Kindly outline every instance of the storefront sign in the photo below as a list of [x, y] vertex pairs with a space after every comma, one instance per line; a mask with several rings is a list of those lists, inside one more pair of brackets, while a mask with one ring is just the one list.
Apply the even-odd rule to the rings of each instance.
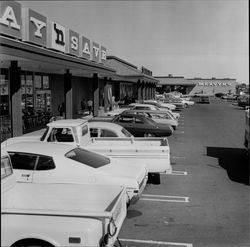
[[152, 76], [152, 71], [142, 66], [141, 71], [142, 73], [147, 75]]
[[0, 27], [1, 33], [20, 39], [21, 39], [22, 35], [21, 29], [22, 25], [21, 14], [21, 7], [20, 3], [11, 1], [0, 1]]
[[90, 59], [91, 50], [90, 45], [90, 40], [85, 37], [82, 36], [82, 47], [80, 56], [86, 59]]
[[25, 41], [33, 43], [44, 47], [46, 46], [47, 36], [47, 18], [34, 11], [30, 9], [23, 9], [22, 12], [22, 20], [28, 20], [24, 22], [23, 25], [22, 40]]
[[232, 84], [233, 83], [225, 82], [200, 82], [199, 81], [198, 86], [231, 86]]
[[46, 17], [30, 9], [22, 8], [19, 2], [12, 1], [0, 1], [0, 34], [6, 35], [23, 40], [23, 41], [28, 42], [51, 49], [86, 59], [90, 60], [91, 59], [98, 63], [104, 63], [106, 60], [106, 48], [105, 48], [94, 42], [92, 42], [92, 47], [89, 39], [56, 22], [48, 20]]
[[99, 62], [100, 60], [100, 49], [99, 44], [98, 44], [94, 42], [92, 42], [92, 60], [96, 62]]
[[79, 34], [70, 29], [69, 32], [69, 36], [68, 34], [69, 39], [68, 44], [69, 44], [67, 48], [67, 52], [72, 55], [79, 56], [80, 48], [79, 43], [80, 45]]
[[101, 47], [101, 62], [104, 63], [105, 63], [107, 54], [106, 53], [106, 48], [102, 46]]

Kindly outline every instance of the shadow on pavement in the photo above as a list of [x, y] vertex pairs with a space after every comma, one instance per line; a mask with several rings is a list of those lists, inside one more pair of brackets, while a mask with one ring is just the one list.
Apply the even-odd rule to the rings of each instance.
[[250, 178], [249, 169], [250, 165], [249, 164], [249, 153], [248, 155], [245, 149], [234, 148], [214, 147], [207, 147], [207, 156], [218, 158], [219, 164], [222, 167], [227, 170], [228, 177], [233, 181], [249, 185], [249, 176]]

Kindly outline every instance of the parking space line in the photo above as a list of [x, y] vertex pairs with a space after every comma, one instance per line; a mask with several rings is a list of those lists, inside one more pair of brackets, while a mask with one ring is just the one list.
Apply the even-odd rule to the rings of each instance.
[[171, 156], [171, 158], [176, 159], [185, 159], [185, 157], [183, 156]]
[[188, 172], [184, 171], [171, 171], [173, 172], [165, 175], [188, 175]]
[[189, 197], [173, 196], [158, 195], [142, 194], [141, 198], [140, 199], [140, 200], [151, 201], [168, 202], [177, 202], [188, 203], [189, 201]]
[[153, 245], [151, 244], [159, 245], [172, 246], [176, 246], [191, 247], [193, 247], [193, 244], [189, 243], [185, 243], [171, 242], [157, 241], [149, 240], [145, 240], [129, 239], [118, 239], [123, 242], [128, 242], [141, 243]]

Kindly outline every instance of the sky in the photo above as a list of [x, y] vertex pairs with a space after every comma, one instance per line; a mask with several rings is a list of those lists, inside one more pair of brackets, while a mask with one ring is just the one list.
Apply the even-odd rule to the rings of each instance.
[[140, 0], [134, 1], [100, 1], [75, 1], [71, 0], [65, 1], [19, 1], [23, 7], [31, 8], [49, 19], [57, 22], [102, 45], [107, 48], [107, 55], [112, 55], [120, 58], [140, 68], [143, 66], [152, 71], [154, 76], [165, 76], [169, 74], [191, 78], [197, 77], [206, 78], [231, 78], [240, 83], [249, 83], [249, 23], [248, 0], [178, 0], [144, 1]]

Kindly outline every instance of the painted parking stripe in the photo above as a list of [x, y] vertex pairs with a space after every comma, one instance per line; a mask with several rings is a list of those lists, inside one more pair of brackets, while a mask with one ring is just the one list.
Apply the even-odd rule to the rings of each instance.
[[140, 199], [140, 200], [149, 201], [167, 202], [175, 202], [188, 203], [189, 201], [189, 197], [175, 196], [156, 195], [144, 194], [143, 193]]
[[171, 171], [173, 172], [166, 175], [188, 175], [188, 172], [184, 171]]
[[171, 156], [171, 158], [176, 159], [185, 159], [185, 157], [183, 156]]
[[189, 247], [193, 247], [193, 244], [189, 243], [185, 243], [171, 242], [157, 241], [149, 240], [145, 240], [129, 239], [119, 239], [120, 241], [125, 242], [132, 242], [137, 243], [150, 244], [151, 247], [152, 244], [157, 245], [174, 246]]

